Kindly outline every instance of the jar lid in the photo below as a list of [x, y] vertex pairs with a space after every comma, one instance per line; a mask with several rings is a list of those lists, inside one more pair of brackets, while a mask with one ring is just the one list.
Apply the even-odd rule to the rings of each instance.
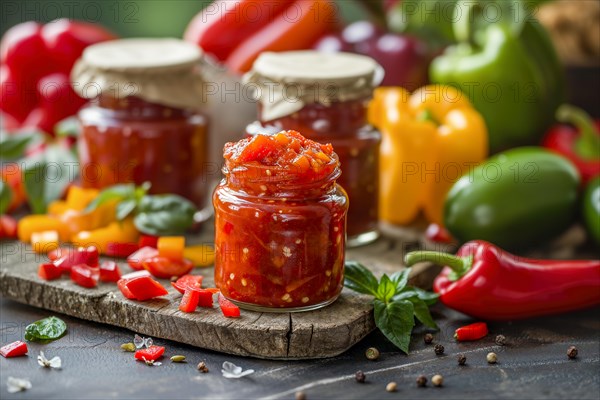
[[200, 73], [200, 67], [202, 60], [202, 53], [196, 45], [177, 39], [152, 39], [139, 38], [135, 39], [125, 39], [103, 42], [87, 47], [71, 72], [74, 90], [81, 96], [88, 99], [97, 97], [104, 93], [117, 98], [135, 96], [151, 102], [182, 108], [197, 108], [205, 101], [204, 90], [204, 82]]
[[302, 109], [306, 104], [317, 103], [328, 105], [333, 102], [355, 100], [371, 96], [373, 89], [383, 79], [383, 70], [379, 64], [370, 57], [349, 53], [325, 53], [314, 51], [291, 51], [287, 52], [266, 52], [261, 54], [254, 63], [251, 71], [244, 76], [244, 83], [248, 85], [255, 85], [254, 95], [262, 106], [262, 112], [264, 120], [270, 120], [289, 115]]

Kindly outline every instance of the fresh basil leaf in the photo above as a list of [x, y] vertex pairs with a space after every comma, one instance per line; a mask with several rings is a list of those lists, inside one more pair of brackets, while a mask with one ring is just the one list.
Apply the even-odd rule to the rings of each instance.
[[407, 284], [410, 272], [411, 272], [411, 268], [407, 268], [403, 270], [393, 273], [390, 278], [395, 285], [396, 289], [396, 292], [399, 292], [405, 288]]
[[439, 329], [437, 325], [434, 321], [429, 311], [428, 305], [422, 300], [415, 296], [408, 299], [414, 306], [414, 316], [422, 323], [430, 328]]
[[379, 284], [377, 280], [370, 270], [369, 270], [360, 263], [353, 261], [349, 261], [345, 263], [344, 275], [346, 287], [359, 293], [367, 294], [377, 296], [377, 292]]
[[408, 354], [412, 330], [415, 324], [414, 319], [414, 306], [410, 301], [404, 300], [391, 302], [387, 304], [375, 298], [374, 303], [374, 313], [376, 325], [389, 340], [404, 352]]
[[60, 198], [63, 194], [67, 187], [78, 176], [77, 160], [73, 153], [63, 146], [57, 145], [48, 145], [42, 155], [24, 160], [23, 179], [28, 201], [34, 213], [38, 214], [46, 212], [47, 205], [51, 202]]
[[137, 204], [135, 200], [133, 199], [129, 199], [121, 202], [117, 205], [116, 210], [116, 218], [120, 221], [124, 219], [135, 210]]
[[25, 329], [25, 339], [29, 341], [45, 341], [58, 339], [64, 335], [67, 328], [66, 323], [57, 317], [52, 316], [37, 321], [29, 325]]
[[396, 287], [394, 283], [385, 273], [380, 280], [377, 290], [377, 294], [376, 298], [386, 303], [393, 297], [396, 292]]
[[394, 301], [408, 299], [415, 297], [421, 300], [426, 304], [430, 306], [436, 303], [439, 295], [435, 293], [428, 292], [419, 288], [413, 287], [406, 287], [405, 289], [395, 295], [391, 300]]
[[115, 200], [120, 201], [132, 199], [135, 199], [136, 192], [136, 188], [134, 184], [130, 183], [131, 184], [122, 184], [114, 185], [101, 191], [95, 199], [87, 206], [85, 211], [89, 212], [94, 210], [101, 205], [109, 201]]
[[134, 219], [134, 223], [141, 232], [152, 235], [175, 235], [182, 234], [194, 224], [194, 215], [198, 209], [188, 200], [178, 195], [167, 194], [169, 195], [162, 195], [144, 196], [139, 203], [138, 208], [138, 212]]
[[2, 180], [0, 180], [0, 214], [4, 214], [10, 204], [13, 195], [11, 187], [6, 183]]
[[11, 160], [21, 158], [23, 157], [27, 146], [38, 134], [34, 133], [25, 133], [25, 132], [14, 134], [8, 134], [5, 132], [0, 132], [0, 160]]

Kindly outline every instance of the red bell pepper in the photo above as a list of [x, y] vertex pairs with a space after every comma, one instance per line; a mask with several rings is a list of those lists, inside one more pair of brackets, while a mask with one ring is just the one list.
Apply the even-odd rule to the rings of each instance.
[[225, 317], [237, 318], [240, 317], [240, 310], [238, 306], [237, 306], [227, 299], [220, 293], [219, 292], [218, 298], [218, 302], [222, 312]]
[[77, 285], [88, 288], [92, 288], [96, 287], [98, 282], [99, 274], [98, 268], [90, 267], [84, 264], [75, 265], [71, 268], [70, 273], [70, 277]]
[[16, 220], [12, 216], [6, 215], [0, 215], [0, 240], [5, 239], [17, 239], [17, 230], [18, 224]]
[[119, 268], [116, 262], [112, 261], [105, 261], [100, 264], [100, 280], [104, 282], [118, 282], [121, 277], [121, 273]]
[[145, 361], [155, 361], [161, 358], [165, 351], [165, 347], [161, 346], [153, 345], [150, 347], [138, 350], [135, 352], [134, 356], [136, 360]]
[[121, 257], [125, 258], [128, 257], [137, 251], [139, 247], [137, 243], [128, 243], [108, 242], [106, 248], [106, 255], [113, 257]]
[[191, 288], [187, 288], [184, 293], [179, 306], [179, 310], [186, 313], [190, 313], [195, 311], [198, 305], [200, 297], [200, 292]]
[[231, 70], [240, 73], [247, 72], [258, 55], [265, 51], [278, 51], [308, 49], [320, 38], [326, 34], [333, 31], [337, 23], [336, 8], [330, 0], [265, 1], [249, 0], [225, 1], [215, 1], [207, 7], [190, 22], [184, 34], [184, 39], [197, 44], [207, 53], [214, 56]]
[[557, 110], [556, 117], [560, 122], [574, 125], [577, 129], [573, 129], [571, 126], [563, 125], [559, 125], [555, 126], [548, 132], [543, 141], [543, 146], [564, 156], [573, 162], [581, 174], [583, 185], [587, 184], [592, 178], [600, 174], [600, 120], [593, 120], [582, 110], [573, 106], [567, 105], [563, 105]]
[[140, 248], [147, 247], [157, 248], [157, 245], [159, 237], [158, 236], [146, 235], [142, 234], [139, 239], [138, 243], [138, 247]]
[[99, 262], [99, 254], [98, 249], [94, 246], [90, 246], [86, 247], [79, 247], [75, 249], [61, 249], [59, 257], [51, 261], [64, 272], [69, 272], [73, 266], [77, 265], [84, 264], [90, 267], [97, 267]]
[[0, 347], [0, 353], [3, 357], [8, 358], [20, 356], [27, 354], [28, 351], [27, 344], [21, 341], [16, 341], [7, 345]]
[[126, 285], [129, 280], [144, 276], [150, 277], [150, 273], [146, 270], [142, 270], [123, 275], [117, 282], [117, 286], [125, 298], [135, 300], [136, 298], [127, 287]]
[[446, 266], [434, 281], [434, 291], [440, 294], [440, 299], [446, 306], [474, 317], [486, 320], [510, 320], [534, 317], [577, 310], [600, 304], [600, 260], [545, 260], [529, 259], [513, 255], [485, 241], [471, 241], [461, 246], [455, 256], [433, 251], [418, 251], [407, 253], [405, 263], [408, 267], [422, 260]]
[[182, 294], [189, 288], [200, 288], [203, 280], [203, 275], [185, 275], [178, 278], [176, 282], [171, 282], [171, 284], [176, 290]]
[[187, 259], [177, 260], [173, 260], [166, 257], [157, 256], [150, 258], [146, 258], [142, 263], [143, 268], [149, 271], [154, 276], [158, 278], [167, 279], [184, 275], [190, 272], [193, 268], [193, 263]]
[[484, 337], [488, 334], [488, 328], [486, 322], [478, 322], [465, 326], [461, 327], [455, 330], [454, 338], [458, 341], [471, 341], [478, 340]]
[[431, 223], [427, 228], [425, 232], [425, 237], [431, 241], [439, 243], [452, 243], [453, 239], [447, 229], [440, 225], [436, 223]]
[[61, 277], [63, 270], [58, 267], [52, 263], [41, 263], [38, 268], [38, 276], [42, 279], [48, 281], [57, 279]]
[[138, 250], [130, 255], [127, 259], [127, 261], [131, 268], [135, 270], [140, 270], [144, 269], [143, 262], [147, 259], [158, 256], [158, 249], [151, 247], [143, 247]]
[[[157, 297], [167, 295], [168, 291], [158, 282], [153, 279], [149, 276], [142, 276], [135, 278], [126, 280], [123, 284], [117, 286], [126, 288], [131, 296], [133, 296], [136, 300], [143, 301]], [[123, 278], [118, 281], [121, 282]], [[126, 293], [123, 294], [127, 297]]]

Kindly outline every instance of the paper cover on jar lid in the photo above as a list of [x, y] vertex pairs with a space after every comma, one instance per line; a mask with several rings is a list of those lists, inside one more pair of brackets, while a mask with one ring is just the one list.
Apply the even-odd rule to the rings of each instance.
[[88, 99], [97, 97], [101, 93], [107, 93], [111, 96], [119, 98], [135, 96], [151, 102], [182, 108], [197, 108], [207, 100], [204, 94], [204, 83], [200, 70], [203, 60], [201, 50], [196, 46], [178, 39], [140, 39], [126, 39], [104, 42], [87, 47], [73, 69], [71, 75], [74, 90], [81, 96]]
[[383, 79], [383, 70], [379, 64], [371, 58], [366, 56], [348, 53], [323, 53], [315, 51], [290, 51], [288, 52], [266, 52], [261, 54], [255, 62], [252, 70], [244, 76], [244, 83], [255, 88], [254, 95], [260, 102], [263, 108], [262, 113], [266, 121], [292, 114], [310, 103], [318, 103], [328, 105], [333, 102], [358, 99], [370, 96], [374, 87]]

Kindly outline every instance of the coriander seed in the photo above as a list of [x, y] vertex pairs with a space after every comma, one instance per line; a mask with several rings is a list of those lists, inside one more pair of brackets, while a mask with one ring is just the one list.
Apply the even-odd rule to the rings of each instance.
[[569, 359], [575, 359], [578, 355], [578, 349], [574, 346], [570, 346], [567, 351], [567, 355]]
[[427, 383], [427, 378], [425, 375], [421, 375], [417, 378], [416, 382], [418, 387], [425, 387]]
[[295, 393], [295, 399], [298, 400], [306, 400], [306, 394], [304, 392], [300, 391], [299, 391]]
[[355, 373], [355, 377], [356, 381], [360, 383], [364, 383], [366, 380], [366, 375], [360, 370]]
[[173, 362], [177, 363], [181, 363], [185, 362], [186, 358], [184, 355], [175, 355], [170, 358], [170, 360]]
[[367, 359], [372, 360], [374, 360], [373, 361], [378, 359], [380, 355], [380, 353], [378, 349], [374, 347], [371, 347], [367, 349], [365, 354]]
[[443, 379], [442, 375], [437, 374], [433, 376], [431, 380], [432, 384], [437, 387], [441, 387], [443, 384]]
[[427, 344], [431, 344], [433, 341], [433, 335], [429, 333], [428, 333], [424, 335], [424, 343]]
[[386, 391], [391, 392], [395, 392], [397, 389], [397, 383], [395, 382], [389, 382], [386, 386]]
[[434, 351], [436, 355], [440, 355], [444, 354], [444, 350], [445, 350], [444, 346], [440, 344], [436, 344], [434, 347]]
[[129, 342], [131, 343], [127, 343], [121, 344], [120, 348], [124, 351], [129, 352], [135, 352], [136, 350], [134, 343]]
[[463, 366], [466, 364], [467, 359], [465, 355], [463, 354], [461, 354], [457, 356], [458, 365]]
[[495, 343], [500, 346], [504, 346], [506, 343], [506, 338], [505, 336], [500, 334], [501, 335], [497, 335], [495, 339]]
[[209, 371], [209, 370], [206, 365], [204, 361], [202, 361], [197, 365], [197, 369], [201, 372], [204, 373], [208, 373]]
[[492, 352], [491, 352], [487, 354], [486, 359], [489, 364], [495, 364], [497, 361], [497, 357], [496, 353]]

